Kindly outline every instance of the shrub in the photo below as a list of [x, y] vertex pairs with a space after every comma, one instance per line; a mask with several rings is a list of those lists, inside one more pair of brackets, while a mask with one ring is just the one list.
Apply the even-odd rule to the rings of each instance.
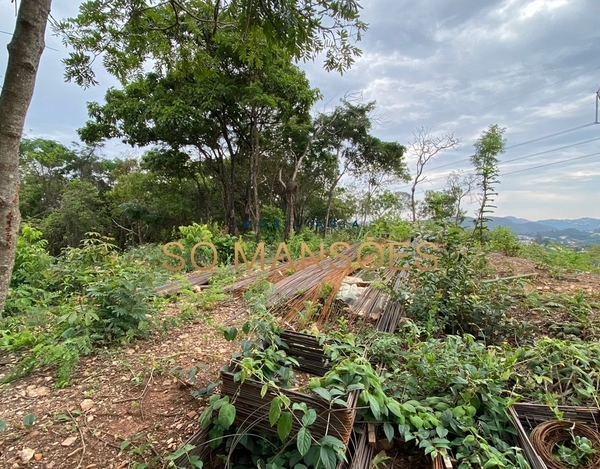
[[500, 226], [488, 232], [488, 241], [487, 246], [488, 250], [501, 253], [507, 256], [517, 256], [522, 252], [523, 246], [519, 241], [515, 234], [509, 228]]

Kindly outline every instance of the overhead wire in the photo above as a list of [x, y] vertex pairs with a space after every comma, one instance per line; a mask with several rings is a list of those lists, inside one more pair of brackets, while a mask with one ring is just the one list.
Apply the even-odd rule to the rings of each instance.
[[[537, 138], [517, 144], [506, 147], [506, 150], [512, 149], [532, 143], [534, 143], [551, 138], [562, 135], [585, 128], [595, 125], [597, 123], [593, 122], [576, 127]], [[429, 168], [429, 171], [433, 171], [457, 164], [470, 161], [471, 157], [475, 155], [471, 155], [464, 159], [457, 161], [434, 167], [435, 168]]]
[[[0, 30], [0, 34], [1, 33], [12, 36], [15, 34], [2, 30]], [[59, 50], [46, 45], [45, 44], [45, 48], [55, 51], [59, 52]]]
[[514, 174], [544, 167], [551, 166], [563, 163], [568, 162], [579, 160], [595, 156], [600, 155], [600, 152], [596, 152], [591, 154], [575, 157], [554, 162], [535, 166], [514, 171], [502, 174], [502, 176], [505, 176]]
[[[551, 134], [507, 147], [506, 150], [512, 149], [554, 137], [558, 136], [595, 125], [596, 123], [594, 122]], [[554, 149], [547, 150], [511, 160], [502, 162], [499, 162], [499, 165], [505, 164], [510, 162], [524, 159], [566, 149], [571, 147], [593, 142], [594, 141], [600, 140], [599, 138], [589, 140], [568, 145]], [[450, 166], [456, 165], [460, 163], [469, 161], [472, 155], [467, 158], [447, 164], [439, 166], [433, 168], [429, 168], [429, 171], [435, 171]], [[429, 182], [446, 178], [447, 174], [436, 178], [428, 179]], [[411, 187], [411, 184], [407, 184], [399, 187], [399, 189]], [[471, 169], [466, 172], [472, 171]]]
[[[513, 171], [507, 173], [503, 173], [502, 177], [528, 171], [545, 167], [552, 166], [568, 162], [584, 159], [600, 155], [600, 152], [596, 152], [591, 154], [575, 157], [554, 162], [535, 166]], [[425, 193], [425, 190], [422, 190], [418, 193]], [[428, 189], [431, 190], [437, 190], [443, 188], [441, 187], [437, 189]]]
[[[500, 161], [498, 164], [499, 167], [517, 161], [519, 161], [530, 158], [543, 155], [554, 152], [563, 150], [577, 146], [594, 142], [600, 140], [600, 137], [591, 139], [567, 145], [560, 147], [531, 154], [525, 156], [519, 157], [504, 161]], [[424, 180], [430, 182], [444, 179], [448, 176], [446, 175], [438, 177]], [[471, 173], [475, 171], [473, 168], [463, 172], [467, 173]], [[512, 173], [501, 173], [502, 176], [506, 176], [508, 174], [513, 174]], [[424, 189], [418, 193], [425, 193]], [[410, 186], [402, 186], [405, 187], [411, 187]], [[434, 190], [433, 188], [428, 190]]]

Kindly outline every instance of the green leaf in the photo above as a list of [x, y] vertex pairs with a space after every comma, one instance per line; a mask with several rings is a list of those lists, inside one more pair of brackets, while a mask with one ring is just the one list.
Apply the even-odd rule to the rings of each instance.
[[415, 408], [412, 404], [408, 403], [401, 404], [401, 406], [405, 411], [406, 411], [410, 413], [416, 413], [416, 409]]
[[36, 416], [32, 413], [31, 413], [24, 416], [22, 421], [24, 426], [27, 428], [31, 427], [34, 424]]
[[201, 426], [202, 429], [206, 429], [210, 424], [211, 422], [213, 410], [212, 407], [208, 406], [202, 413], [199, 419]]
[[439, 426], [437, 428], [436, 426], [436, 431], [437, 435], [441, 438], [445, 438], [448, 434], [448, 430], [446, 428]]
[[421, 430], [419, 429], [423, 428], [423, 421], [420, 417], [415, 415], [410, 415], [409, 418], [410, 423], [418, 430]]
[[325, 446], [321, 446], [320, 451], [320, 459], [326, 469], [335, 469], [337, 460], [335, 452], [332, 448]]
[[282, 404], [280, 399], [278, 398], [280, 397], [275, 397], [271, 402], [270, 406], [269, 415], [269, 422], [271, 426], [275, 425], [279, 419], [281, 414], [281, 408]]
[[317, 414], [315, 410], [311, 408], [307, 412], [302, 418], [302, 422], [304, 426], [309, 426], [313, 424], [316, 420], [317, 416]]
[[322, 387], [317, 387], [311, 390], [314, 392], [324, 399], [328, 401], [331, 401], [331, 395], [328, 390]]
[[326, 446], [330, 446], [334, 448], [341, 449], [345, 448], [345, 446], [343, 442], [339, 439], [331, 435], [326, 435], [320, 439], [319, 442], [322, 445]]
[[277, 430], [279, 438], [283, 443], [287, 439], [292, 429], [292, 420], [293, 418], [291, 412], [283, 412], [280, 417], [277, 424]]
[[120, 450], [123, 451], [131, 445], [131, 441], [129, 440], [125, 440], [121, 443], [120, 448]]
[[0, 420], [0, 432], [4, 431], [5, 429], [6, 431], [7, 425], [6, 421], [2, 420]]
[[228, 329], [224, 329], [223, 332], [224, 336], [227, 341], [234, 341], [237, 336], [238, 331], [237, 330], [235, 327], [232, 327]]
[[297, 437], [297, 447], [299, 452], [303, 457], [307, 453], [310, 448], [312, 440], [310, 431], [304, 426], [300, 428]]
[[381, 410], [380, 405], [378, 401], [374, 395], [370, 394], [368, 394], [368, 399], [371, 411], [372, 412], [374, 417], [378, 420], [381, 418]]
[[268, 390], [268, 384], [264, 384], [261, 389], [261, 398], [264, 398]]
[[393, 442], [392, 441], [394, 437], [394, 429], [392, 425], [390, 423], [386, 422], [385, 422], [383, 426], [384, 432], [389, 442]]
[[222, 407], [220, 408], [218, 418], [218, 423], [227, 429], [232, 425], [235, 419], [236, 410], [235, 406], [229, 403], [224, 403]]

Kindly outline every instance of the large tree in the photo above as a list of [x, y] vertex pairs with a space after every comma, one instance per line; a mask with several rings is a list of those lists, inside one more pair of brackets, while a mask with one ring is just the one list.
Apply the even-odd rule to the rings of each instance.
[[[185, 60], [192, 69], [201, 73], [205, 65], [205, 55], [197, 42], [209, 42], [221, 32], [235, 32], [240, 39], [235, 46], [252, 48], [262, 43], [284, 49], [296, 60], [310, 60], [325, 52], [325, 69], [343, 71], [349, 68], [360, 51], [355, 45], [368, 26], [359, 19], [360, 2], [356, 0], [330, 1], [312, 0], [171, 0], [160, 2], [149, 0], [87, 0], [80, 5], [79, 15], [56, 24], [55, 29], [74, 50], [65, 61], [67, 68], [66, 77], [85, 87], [97, 83], [92, 65], [97, 57], [102, 56], [104, 67], [125, 85], [150, 62], [158, 71], [170, 70], [174, 64]], [[256, 62], [256, 58], [248, 55], [248, 62]]]
[[45, 46], [44, 37], [52, 0], [21, 0], [18, 12], [14, 34], [8, 46], [9, 56], [2, 91], [0, 95], [0, 316], [1, 316], [12, 273], [20, 219], [19, 204], [19, 147], [28, 108], [32, 98], [40, 59]]
[[[148, 154], [145, 161], [154, 170], [176, 170], [202, 184], [204, 175], [217, 181], [225, 212], [225, 221], [230, 233], [234, 233], [241, 218], [252, 220], [255, 228], [259, 226], [260, 209], [258, 188], [262, 157], [271, 149], [266, 134], [272, 134], [291, 117], [306, 115], [316, 96], [316, 91], [311, 89], [304, 73], [291, 63], [289, 54], [281, 49], [262, 47], [257, 50], [245, 50], [260, 59], [260, 65], [246, 65], [239, 49], [233, 46], [233, 37], [217, 37], [222, 44], [215, 52], [203, 73], [194, 74], [183, 64], [165, 75], [153, 72], [132, 82], [122, 90], [108, 90], [105, 105], [93, 103], [88, 108], [92, 118], [79, 133], [89, 143], [117, 136], [130, 144], [139, 146], [158, 145], [162, 150]], [[242, 171], [246, 176], [246, 181], [239, 181]]]

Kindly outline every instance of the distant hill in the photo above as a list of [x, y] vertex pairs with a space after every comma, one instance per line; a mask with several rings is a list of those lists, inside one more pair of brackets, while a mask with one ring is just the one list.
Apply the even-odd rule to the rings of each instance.
[[[506, 217], [490, 217], [490, 221], [487, 226], [492, 229], [500, 226], [508, 228], [512, 230], [514, 234], [535, 237], [539, 236], [569, 245], [583, 247], [598, 244], [600, 244], [600, 219], [590, 218], [570, 219], [550, 219], [537, 221], [537, 222], [511, 216]], [[473, 228], [473, 218], [467, 217], [462, 226]]]
[[574, 229], [581, 231], [591, 231], [595, 230], [600, 229], [600, 219], [591, 218], [585, 217], [587, 218], [572, 219], [555, 219], [539, 220], [538, 223], [551, 226], [557, 230]]
[[507, 220], [509, 220], [514, 223], [517, 224], [531, 223], [531, 221], [526, 219], [514, 217], [515, 216], [506, 216], [508, 217], [503, 217]]
[[[514, 217], [490, 217], [490, 221], [487, 226], [491, 229], [501, 226], [509, 228], [516, 234], [527, 235], [534, 235], [556, 231], [556, 228], [549, 225], [544, 224]], [[473, 218], [467, 217], [463, 225], [467, 227], [473, 227]]]

